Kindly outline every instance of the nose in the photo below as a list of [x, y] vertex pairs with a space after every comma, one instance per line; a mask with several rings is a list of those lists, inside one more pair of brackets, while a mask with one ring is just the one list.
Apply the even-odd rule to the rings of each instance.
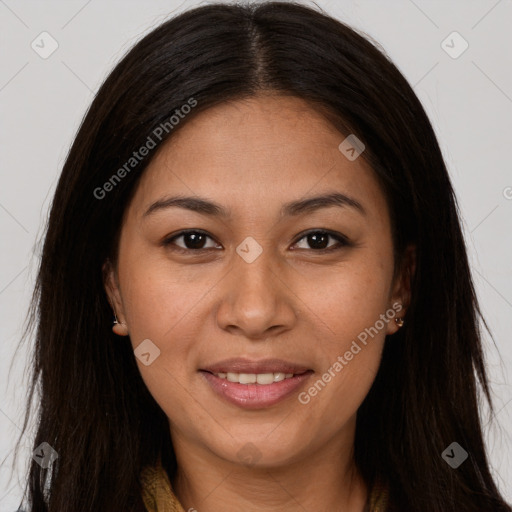
[[233, 268], [223, 281], [222, 288], [221, 303], [217, 311], [217, 322], [220, 328], [253, 340], [258, 340], [278, 335], [293, 328], [298, 316], [294, 301], [295, 297], [285, 277], [290, 275], [290, 270], [285, 262], [276, 263], [271, 257], [270, 251], [264, 251], [255, 261], [248, 263], [235, 254], [233, 260]]

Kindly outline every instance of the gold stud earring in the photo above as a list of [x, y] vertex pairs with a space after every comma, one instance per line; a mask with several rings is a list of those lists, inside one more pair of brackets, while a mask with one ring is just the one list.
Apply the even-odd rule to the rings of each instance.
[[401, 317], [396, 317], [395, 320], [396, 323], [399, 328], [401, 328], [404, 324], [404, 319]]

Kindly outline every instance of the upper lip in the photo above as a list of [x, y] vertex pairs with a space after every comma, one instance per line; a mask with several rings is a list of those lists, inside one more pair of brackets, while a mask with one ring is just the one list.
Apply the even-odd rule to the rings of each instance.
[[273, 359], [251, 360], [244, 358], [231, 358], [207, 366], [200, 369], [213, 373], [245, 373], [252, 374], [275, 373], [287, 373], [300, 374], [310, 370], [306, 366], [279, 359]]

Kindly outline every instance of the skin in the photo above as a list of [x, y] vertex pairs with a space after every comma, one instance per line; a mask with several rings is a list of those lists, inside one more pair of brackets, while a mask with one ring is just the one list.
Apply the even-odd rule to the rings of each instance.
[[[263, 94], [245, 100], [222, 104], [190, 118], [156, 154], [142, 177], [123, 221], [116, 267], [107, 267], [106, 289], [120, 323], [113, 328], [120, 336], [129, 334], [134, 350], [144, 339], [150, 339], [162, 352], [148, 367], [137, 360], [142, 377], [152, 395], [167, 415], [179, 470], [171, 486], [185, 509], [193, 507], [199, 511], [292, 511], [301, 510], [362, 512], [369, 491], [353, 463], [353, 451], [356, 413], [376, 377], [385, 337], [399, 329], [393, 319], [306, 405], [299, 402], [297, 395], [315, 383], [351, 346], [352, 341], [398, 301], [403, 307], [398, 316], [404, 316], [409, 298], [409, 280], [405, 271], [393, 281], [393, 258], [390, 219], [385, 197], [372, 171], [362, 157], [350, 162], [337, 147], [345, 138], [301, 98]], [[252, 359], [279, 358], [307, 366], [315, 372], [297, 392], [277, 404], [264, 409], [246, 410], [225, 401], [213, 392], [198, 369], [227, 358], [244, 356]], [[200, 196], [230, 209], [231, 217], [222, 218], [173, 206], [143, 216], [152, 203], [167, 196], [178, 194]], [[284, 203], [331, 192], [339, 192], [359, 201], [366, 213], [348, 206], [330, 206], [292, 216], [279, 216]], [[344, 235], [354, 244], [329, 253], [321, 252], [302, 231], [325, 229]], [[206, 230], [203, 254], [195, 252], [189, 237], [180, 237], [166, 247], [161, 242], [183, 229]], [[263, 253], [249, 264], [235, 250], [248, 235], [258, 241]], [[248, 442], [255, 446], [252, 462], [244, 463], [237, 454]], [[336, 239], [328, 237], [322, 247], [339, 245]]]

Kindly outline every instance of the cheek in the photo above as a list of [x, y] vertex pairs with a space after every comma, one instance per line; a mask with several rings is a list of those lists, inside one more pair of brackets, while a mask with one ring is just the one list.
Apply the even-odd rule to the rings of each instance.
[[319, 320], [331, 334], [334, 339], [343, 342], [357, 338], [360, 333], [374, 325], [388, 307], [389, 276], [378, 264], [372, 266], [364, 265], [354, 265], [348, 266], [329, 276], [324, 286], [317, 281], [316, 292], [310, 292], [304, 291], [304, 301], [316, 314]]
[[124, 306], [131, 337], [134, 344], [141, 339], [149, 338], [164, 346], [169, 345], [170, 341], [175, 345], [179, 346], [182, 339], [193, 334], [194, 325], [200, 325], [197, 321], [197, 312], [202, 301], [212, 286], [211, 281], [203, 279], [195, 279], [189, 273], [185, 274], [179, 271], [170, 272], [168, 264], [157, 262], [153, 264], [147, 260], [144, 265], [130, 265], [130, 272], [125, 277], [127, 286], [123, 293], [126, 300]]
[[126, 298], [125, 309], [132, 347], [136, 352], [142, 342], [151, 341], [150, 347], [158, 355], [147, 367], [140, 359], [136, 359], [141, 375], [148, 389], [161, 408], [168, 413], [173, 410], [175, 415], [182, 413], [191, 406], [187, 402], [194, 390], [190, 388], [189, 376], [187, 372], [195, 363], [194, 354], [195, 341], [201, 337], [200, 329], [204, 322], [202, 307], [212, 283], [183, 281], [161, 265], [152, 266], [148, 264], [134, 269], [127, 281], [127, 288], [123, 292]]
[[323, 328], [322, 336], [318, 336], [315, 351], [321, 362], [318, 366], [314, 380], [299, 398], [304, 407], [313, 407], [316, 416], [321, 417], [326, 426], [325, 435], [332, 435], [356, 414], [358, 409], [368, 393], [374, 381], [379, 368], [386, 335], [386, 323], [379, 317], [385, 310], [384, 301], [378, 300], [370, 293], [371, 287], [362, 286], [344, 295], [338, 293], [335, 299], [329, 303], [328, 297], [324, 297], [321, 313], [322, 319], [318, 326], [325, 323], [329, 328]]
[[175, 279], [168, 272], [146, 265], [143, 269], [131, 274], [126, 304], [126, 315], [130, 333], [131, 342], [134, 350], [145, 340], [150, 340], [153, 345], [149, 345], [158, 354], [147, 367], [140, 359], [136, 359], [140, 373], [150, 393], [169, 418], [188, 418], [195, 394], [195, 390], [191, 388], [187, 371], [194, 363], [194, 342], [199, 336], [199, 327], [202, 323], [199, 318], [201, 302], [211, 285], [197, 283], [193, 286]]
[[[393, 311], [389, 309], [388, 297], [390, 274], [391, 270], [374, 257], [345, 266], [329, 277], [328, 281], [322, 286], [322, 281], [317, 281], [316, 292], [308, 293], [304, 290], [302, 298], [314, 315], [309, 315], [309, 321], [316, 324], [316, 349], [321, 362], [317, 378], [325, 383], [325, 392], [321, 381], [314, 389], [306, 390], [313, 400], [313, 396], [322, 396], [319, 401], [328, 409], [334, 404], [342, 404], [342, 408], [349, 415], [355, 412], [369, 390], [378, 370], [387, 330], [388, 322], [392, 321]], [[329, 410], [325, 410], [326, 415], [330, 414]]]

